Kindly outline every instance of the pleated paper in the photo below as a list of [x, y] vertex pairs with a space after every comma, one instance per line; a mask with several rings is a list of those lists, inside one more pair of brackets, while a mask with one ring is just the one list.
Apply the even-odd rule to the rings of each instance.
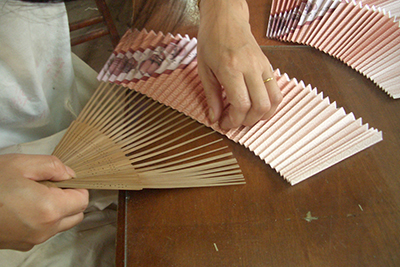
[[187, 37], [166, 35], [145, 31], [129, 30], [121, 40], [121, 44], [116, 49], [98, 77], [102, 81], [117, 84], [141, 93], [182, 113], [226, 136], [230, 139], [248, 148], [278, 172], [292, 185], [302, 181], [348, 157], [382, 140], [381, 132], [362, 123], [361, 119], [356, 119], [352, 113], [347, 114], [344, 109], [337, 106], [315, 88], [291, 78], [286, 74], [281, 74], [279, 70], [274, 71], [275, 78], [284, 96], [283, 100], [273, 117], [266, 121], [260, 121], [252, 127], [240, 127], [227, 132], [221, 129], [217, 123], [211, 124], [207, 117], [208, 108], [201, 82], [197, 74], [196, 47], [196, 38], [191, 39]]
[[400, 98], [400, 25], [397, 17], [400, 13], [400, 1], [387, 0], [346, 1], [342, 0], [273, 0], [267, 32], [267, 37], [283, 41], [292, 42], [311, 46], [340, 60], [371, 80], [389, 95], [394, 98]]

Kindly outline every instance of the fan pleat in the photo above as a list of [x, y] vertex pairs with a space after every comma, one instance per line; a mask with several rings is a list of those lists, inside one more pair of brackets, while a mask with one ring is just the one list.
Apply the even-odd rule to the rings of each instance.
[[354, 1], [337, 0], [333, 1], [320, 1], [314, 0], [298, 2], [297, 0], [273, 0], [267, 32], [267, 37], [311, 46], [340, 60], [372, 81], [390, 96], [394, 98], [400, 98], [398, 84], [400, 73], [399, 63], [400, 59], [399, 53], [400, 49], [400, 33], [399, 22], [396, 16], [400, 16], [400, 2], [393, 0], [376, 0]]
[[[136, 41], [129, 36], [129, 30], [121, 42], [131, 43], [130, 53], [137, 56], [138, 61], [130, 65], [134, 69], [124, 69], [124, 72], [137, 75], [125, 75], [123, 86], [141, 93], [190, 117], [248, 148], [279, 173], [291, 184], [296, 184], [350, 156], [382, 140], [382, 133], [361, 123], [361, 119], [356, 119], [352, 113], [347, 114], [343, 108], [339, 108], [315, 88], [285, 74], [281, 74], [278, 68], [274, 72], [274, 76], [283, 95], [283, 100], [270, 120], [262, 120], [252, 126], [242, 126], [226, 131], [220, 128], [218, 122], [212, 124], [208, 118], [208, 107], [203, 88], [197, 72], [196, 49], [197, 39], [179, 36], [170, 37], [171, 44], [166, 44], [163, 38], [159, 39], [160, 44], [153, 44], [154, 51], [144, 55], [145, 46], [136, 44]], [[346, 10], [346, 14], [357, 15], [353, 8], [336, 1], [334, 2], [324, 1], [322, 6], [329, 10], [320, 7], [316, 15], [317, 20], [311, 21], [308, 16], [298, 17], [307, 8], [304, 1], [288, 2], [273, 4], [279, 10], [295, 7], [297, 11], [288, 12], [283, 15], [276, 11], [271, 12], [271, 17], [276, 18], [280, 15], [281, 21], [271, 21], [268, 32], [271, 36], [279, 32], [287, 37], [294, 33], [293, 37], [306, 39], [325, 48], [331, 47], [338, 51], [344, 46], [340, 44], [328, 45], [333, 41], [346, 40], [359, 33], [349, 33], [336, 27], [346, 25], [339, 21], [330, 27], [325, 27], [323, 21], [335, 21], [334, 6], [342, 10]], [[158, 152], [167, 153], [165, 158], [174, 162], [162, 163], [165, 172], [176, 171], [176, 164], [187, 167], [184, 173], [200, 169], [205, 173], [210, 173], [207, 169], [181, 159], [187, 153], [174, 151], [178, 146], [178, 140], [172, 136], [158, 137], [152, 133], [160, 131], [155, 125], [142, 129], [139, 122], [126, 136], [136, 134], [133, 129], [141, 130], [140, 136], [149, 135], [143, 145], [133, 142], [128, 155], [141, 161], [147, 161], [146, 155], [153, 156]], [[151, 58], [156, 56], [161, 60], [155, 69], [138, 74], [141, 65], [147, 64]], [[135, 168], [140, 175], [142, 170], [161, 173], [161, 169], [151, 167], [145, 162], [134, 162]], [[165, 142], [171, 149], [165, 148], [161, 145], [154, 146], [153, 150], [144, 150], [146, 143], [154, 140], [156, 144], [159, 139], [170, 140]], [[293, 17], [308, 27], [300, 35], [298, 29], [305, 29], [295, 27]], [[99, 79], [111, 82], [102, 73], [109, 73], [104, 69], [99, 75]], [[297, 29], [278, 31], [278, 25]], [[201, 135], [187, 130], [188, 136], [192, 134], [201, 139]], [[310, 29], [320, 29], [324, 32], [318, 35]], [[171, 120], [166, 123], [181, 131]], [[155, 159], [149, 162], [161, 164], [162, 159]], [[369, 10], [365, 9], [360, 17], [365, 17]], [[141, 36], [136, 31], [132, 31], [132, 35]], [[175, 47], [173, 54], [168, 47]], [[386, 75], [390, 83], [394, 79]], [[349, 53], [345, 52], [340, 55], [346, 57]], [[210, 153], [199, 154], [202, 158]], [[132, 60], [126, 55], [125, 61]], [[319, 42], [319, 37], [325, 41]], [[135, 51], [135, 47], [142, 47]], [[187, 155], [188, 158], [197, 157]], [[107, 63], [103, 68], [108, 68]], [[121, 130], [117, 128], [115, 133]], [[343, 19], [347, 16], [342, 14]]]

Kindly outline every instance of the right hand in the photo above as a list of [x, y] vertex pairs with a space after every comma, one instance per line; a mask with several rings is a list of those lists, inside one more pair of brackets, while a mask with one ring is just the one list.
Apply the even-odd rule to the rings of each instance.
[[70, 168], [66, 166], [57, 158], [53, 156], [36, 155], [12, 154], [0, 155], [0, 249], [30, 250], [33, 246], [41, 243], [58, 233], [69, 229], [81, 222], [83, 218], [83, 212], [86, 208], [88, 204], [88, 191], [84, 189], [62, 189], [55, 187], [49, 187], [36, 181], [60, 181], [72, 178], [75, 174]]
[[[269, 78], [275, 77], [269, 61], [262, 51], [251, 31], [249, 20], [249, 9], [245, 0], [201, 0], [200, 23], [198, 35], [198, 73], [203, 85], [209, 109], [208, 113], [211, 124], [218, 121], [221, 128], [225, 130], [238, 127], [241, 125], [252, 126], [260, 120], [267, 120], [273, 115], [282, 99], [282, 94], [278, 85], [274, 79], [264, 82]], [[226, 94], [227, 107], [225, 110], [222, 92], [223, 87]]]

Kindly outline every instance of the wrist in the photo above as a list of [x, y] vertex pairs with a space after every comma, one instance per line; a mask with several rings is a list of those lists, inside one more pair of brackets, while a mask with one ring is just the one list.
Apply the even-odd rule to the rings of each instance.
[[221, 14], [228, 12], [232, 13], [233, 12], [241, 16], [244, 16], [248, 21], [249, 13], [248, 6], [246, 0], [197, 0], [198, 7], [200, 12], [200, 17], [202, 17], [206, 16], [211, 13], [217, 13], [219, 17], [220, 16], [224, 16]]

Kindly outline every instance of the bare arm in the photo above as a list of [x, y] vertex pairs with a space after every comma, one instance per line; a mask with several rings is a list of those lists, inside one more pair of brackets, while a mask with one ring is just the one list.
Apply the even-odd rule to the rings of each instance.
[[[268, 60], [261, 50], [251, 32], [249, 21], [249, 10], [245, 0], [201, 0], [200, 5], [200, 26], [198, 36], [198, 65], [199, 75], [202, 81], [210, 109], [209, 114], [211, 122], [219, 121], [222, 128], [228, 129], [242, 125], [250, 126], [262, 119], [267, 119], [272, 116], [282, 99], [282, 95], [275, 81], [267, 78], [273, 77], [273, 72]], [[222, 104], [221, 86], [225, 89], [229, 106], [224, 112]]]

